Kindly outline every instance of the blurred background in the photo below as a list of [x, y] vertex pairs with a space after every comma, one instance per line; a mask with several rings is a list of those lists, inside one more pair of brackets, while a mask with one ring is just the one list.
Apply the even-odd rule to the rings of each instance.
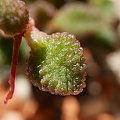
[[62, 32], [66, 31], [71, 33], [75, 35], [80, 42], [84, 50], [84, 54], [86, 59], [87, 68], [86, 87], [81, 94], [74, 96], [67, 96], [65, 97], [56, 95], [52, 95], [48, 93], [40, 91], [36, 87], [32, 86], [31, 82], [27, 78], [25, 74], [27, 69], [25, 68], [26, 62], [29, 56], [29, 49], [27, 45], [25, 40], [23, 40], [21, 45], [19, 59], [19, 63], [17, 67], [16, 84], [15, 89], [15, 93], [13, 99], [6, 105], [3, 104], [3, 101], [9, 89], [8, 78], [9, 80], [10, 69], [12, 54], [12, 40], [2, 36], [2, 32], [0, 32], [0, 120], [120, 120], [120, 56], [120, 0], [22, 0], [25, 1], [28, 7], [30, 12], [30, 16], [34, 18], [37, 28], [49, 34], [56, 32]]

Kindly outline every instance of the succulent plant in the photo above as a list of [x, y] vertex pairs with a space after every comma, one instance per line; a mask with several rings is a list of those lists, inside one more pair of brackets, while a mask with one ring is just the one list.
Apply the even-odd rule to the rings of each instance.
[[32, 83], [44, 91], [48, 91], [51, 93], [59, 94], [64, 95], [68, 95], [72, 94], [75, 95], [81, 92], [85, 86], [85, 66], [82, 48], [80, 47], [80, 43], [78, 42], [74, 36], [66, 32], [62, 33], [57, 33], [50, 35], [45, 34], [47, 33], [41, 32], [34, 27], [34, 20], [29, 17], [27, 9], [23, 1], [17, 0], [0, 0], [0, 28], [7, 36], [12, 38], [14, 39], [13, 48], [13, 52], [11, 70], [9, 82], [10, 86], [10, 89], [4, 102], [5, 103], [9, 102], [7, 101], [12, 98], [14, 92], [15, 80], [16, 68], [18, 61], [19, 50], [21, 42], [23, 36], [25, 37], [31, 49], [31, 52], [30, 57], [28, 61], [28, 69], [27, 67], [28, 77], [31, 79]]
[[43, 91], [47, 91], [53, 94], [69, 95], [71, 94], [75, 95], [81, 92], [85, 86], [85, 66], [82, 47], [81, 49], [80, 44], [74, 36], [66, 32], [62, 33], [57, 33], [50, 35], [44, 34], [46, 33], [40, 32], [34, 28], [32, 28], [25, 36], [30, 39], [28, 41], [31, 48], [30, 56], [28, 62], [27, 73], [33, 84]]

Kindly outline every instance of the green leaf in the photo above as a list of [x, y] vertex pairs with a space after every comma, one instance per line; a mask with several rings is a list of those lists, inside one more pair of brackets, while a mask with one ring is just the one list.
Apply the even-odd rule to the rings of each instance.
[[54, 18], [53, 19], [50, 23], [50, 28], [54, 31], [67, 31], [76, 35], [81, 35], [89, 33], [96, 33], [100, 31], [100, 28], [102, 31], [102, 28], [106, 26], [107, 28], [110, 24], [110, 22], [115, 20], [113, 14], [113, 12], [109, 11], [110, 12], [105, 12], [105, 10], [102, 10], [102, 8], [95, 6], [84, 4], [83, 4], [79, 2], [78, 3], [74, 3], [66, 5], [58, 11]]
[[[66, 32], [62, 33], [56, 33], [51, 35], [47, 35], [43, 36], [40, 32], [36, 40], [36, 46], [33, 41], [31, 45], [30, 43], [32, 50], [31, 48], [31, 53], [30, 57], [28, 61], [28, 75], [29, 77], [32, 81], [34, 85], [38, 86], [41, 90], [46, 91], [48, 91], [53, 94], [69, 95], [72, 94], [74, 95], [80, 93], [85, 86], [85, 82], [84, 84], [85, 78], [85, 66], [82, 48], [81, 48], [79, 43], [74, 36]], [[34, 49], [33, 47], [37, 47], [39, 49]], [[43, 45], [40, 44], [43, 43]], [[44, 48], [43, 46], [44, 44]]]

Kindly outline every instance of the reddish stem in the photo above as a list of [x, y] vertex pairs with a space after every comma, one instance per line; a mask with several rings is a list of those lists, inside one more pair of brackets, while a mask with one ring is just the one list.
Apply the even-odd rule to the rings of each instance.
[[15, 79], [16, 71], [16, 67], [18, 62], [19, 50], [21, 42], [22, 36], [23, 35], [19, 35], [14, 37], [13, 52], [12, 59], [11, 72], [9, 80], [10, 88], [10, 89], [4, 101], [5, 104], [7, 104], [8, 100], [11, 99], [14, 93]]

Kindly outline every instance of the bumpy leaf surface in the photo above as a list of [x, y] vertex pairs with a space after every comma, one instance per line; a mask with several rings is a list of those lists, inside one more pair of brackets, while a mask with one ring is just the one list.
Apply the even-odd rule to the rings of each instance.
[[31, 44], [31, 53], [30, 57], [28, 61], [28, 66], [27, 70], [29, 78], [31, 79], [34, 85], [40, 87], [38, 88], [44, 91], [48, 91], [53, 94], [69, 95], [72, 94], [74, 95], [80, 93], [83, 89], [85, 86], [85, 65], [84, 60], [82, 47], [81, 49], [80, 44], [73, 35], [70, 34], [65, 32], [63, 33], [57, 33], [50, 35], [45, 34], [41, 33], [38, 33], [38, 35], [35, 35], [35, 30], [28, 34], [31, 34], [32, 41]]

